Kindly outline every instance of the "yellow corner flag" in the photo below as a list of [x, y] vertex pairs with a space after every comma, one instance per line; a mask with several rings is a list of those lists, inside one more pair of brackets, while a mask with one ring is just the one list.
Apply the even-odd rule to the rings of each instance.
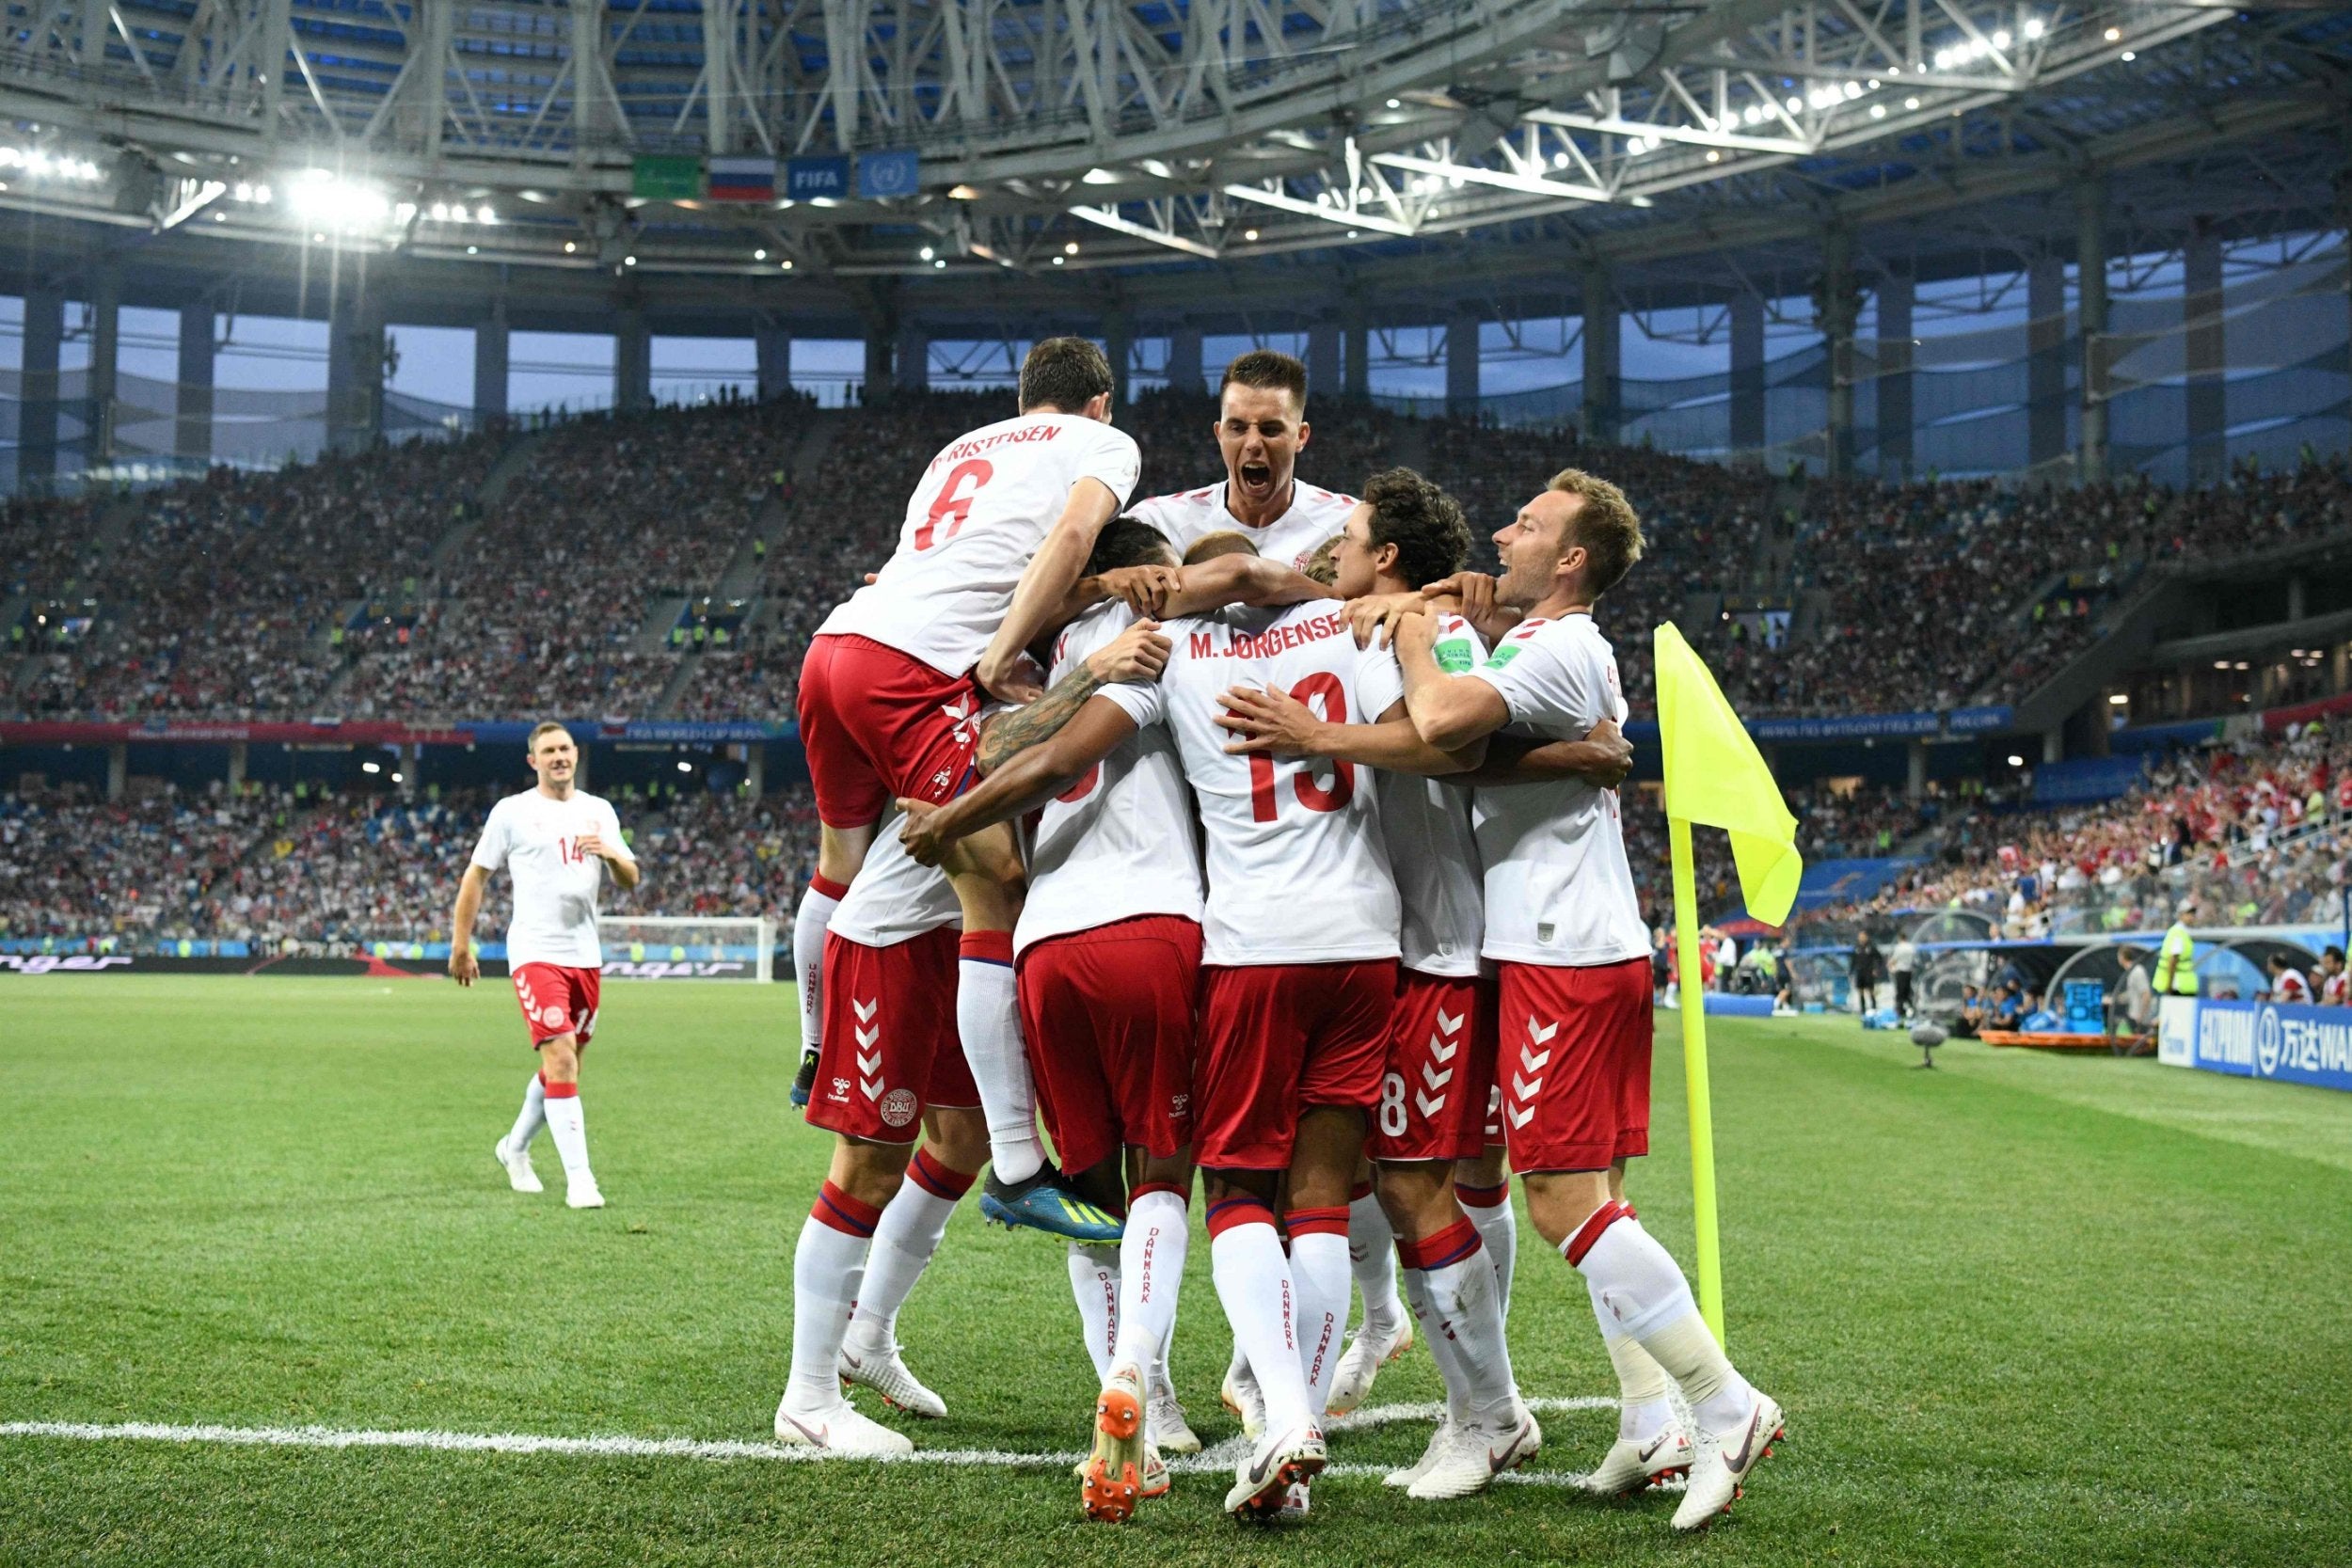
[[1724, 1339], [1719, 1225], [1713, 1157], [1703, 984], [1691, 828], [1694, 821], [1728, 831], [1744, 901], [1752, 916], [1772, 926], [1784, 922], [1793, 905], [1804, 865], [1794, 842], [1796, 823], [1760, 753], [1710, 673], [1673, 624], [1654, 629], [1654, 668], [1670, 842], [1692, 1150], [1699, 1300], [1702, 1314], [1720, 1342]]

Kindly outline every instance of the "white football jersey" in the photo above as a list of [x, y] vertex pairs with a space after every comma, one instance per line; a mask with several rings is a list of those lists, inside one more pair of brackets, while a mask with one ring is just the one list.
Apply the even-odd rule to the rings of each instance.
[[1390, 654], [1360, 652], [1339, 607], [1327, 599], [1272, 610], [1241, 609], [1168, 623], [1171, 657], [1159, 683], [1104, 688], [1139, 725], [1166, 724], [1200, 805], [1206, 841], [1205, 963], [1232, 966], [1352, 961], [1398, 957], [1399, 903], [1370, 782], [1350, 763], [1234, 755], [1223, 750], [1232, 735], [1216, 724], [1219, 694], [1237, 685], [1279, 686], [1338, 723], [1357, 721], [1364, 663]]
[[829, 919], [827, 930], [873, 948], [893, 945], [941, 927], [961, 926], [961, 907], [946, 872], [914, 862], [898, 837], [902, 815], [893, 810], [880, 822], [862, 867]]
[[[1014, 934], [1016, 954], [1036, 941], [1146, 915], [1168, 914], [1200, 921], [1204, 902], [1193, 801], [1172, 739], [1164, 726], [1142, 727], [1041, 810], [1031, 841], [1028, 861], [1029, 891]], [[1070, 626], [1057, 641], [1048, 687], [1126, 629], [1134, 616], [1122, 603], [1099, 605]]]
[[1294, 481], [1292, 503], [1281, 515], [1263, 528], [1246, 527], [1227, 508], [1228, 481], [1220, 481], [1203, 489], [1148, 499], [1135, 504], [1130, 514], [1156, 529], [1174, 545], [1180, 556], [1203, 537], [1219, 532], [1233, 531], [1250, 539], [1259, 556], [1302, 571], [1320, 545], [1342, 531], [1359, 499]]
[[[1401, 945], [1403, 967], [1424, 974], [1461, 977], [1478, 975], [1484, 927], [1482, 873], [1472, 822], [1472, 791], [1465, 785], [1402, 773], [1375, 771], [1380, 819], [1402, 905]], [[1467, 621], [1456, 615], [1440, 616], [1434, 650], [1439, 669], [1465, 672], [1486, 657], [1482, 641]], [[1404, 696], [1401, 673], [1392, 655], [1365, 665], [1363, 722], [1375, 722]]]
[[1108, 488], [1123, 508], [1138, 476], [1139, 451], [1126, 433], [1079, 416], [1035, 412], [982, 428], [947, 444], [930, 462], [909, 501], [898, 546], [874, 582], [862, 588], [825, 620], [818, 633], [859, 634], [908, 654], [946, 674], [958, 677], [974, 668], [1005, 617], [1018, 582], [1081, 479], [1093, 478]]
[[502, 867], [511, 870], [513, 913], [505, 942], [509, 969], [532, 961], [581, 969], [601, 969], [601, 952], [597, 930], [598, 899], [605, 869], [603, 859], [579, 849], [580, 838], [593, 832], [623, 857], [633, 861], [612, 805], [603, 798], [576, 790], [568, 800], [556, 800], [534, 788], [501, 800], [494, 804], [470, 863], [493, 874]]
[[[1473, 816], [1485, 872], [1486, 955], [1494, 958], [1561, 967], [1591, 966], [1647, 956], [1649, 943], [1624, 847], [1618, 795], [1573, 778], [1539, 784], [1479, 787]], [[1613, 650], [1587, 613], [1525, 621], [1503, 637], [1487, 659], [1461, 678], [1484, 679], [1502, 695], [1514, 733], [1547, 739], [1581, 739], [1605, 717], [1623, 723], [1627, 712]]]

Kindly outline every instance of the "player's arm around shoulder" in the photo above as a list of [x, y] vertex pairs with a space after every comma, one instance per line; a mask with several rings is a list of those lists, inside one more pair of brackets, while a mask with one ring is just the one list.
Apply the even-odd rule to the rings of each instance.
[[1487, 680], [1469, 676], [1455, 677], [1439, 669], [1434, 651], [1437, 625], [1434, 616], [1422, 614], [1406, 616], [1398, 624], [1393, 646], [1404, 681], [1406, 711], [1421, 739], [1442, 752], [1460, 752], [1502, 727], [1511, 719], [1510, 710], [1501, 690]]
[[976, 768], [984, 777], [993, 774], [1009, 760], [1056, 736], [1096, 692], [1108, 685], [1156, 680], [1164, 668], [1171, 646], [1157, 622], [1147, 618], [1134, 622], [1110, 641], [1080, 659], [1037, 702], [992, 719], [985, 727], [976, 754]]
[[1137, 730], [1136, 721], [1119, 701], [1099, 691], [1089, 696], [1056, 733], [1012, 756], [978, 785], [943, 807], [906, 798], [897, 801], [906, 817], [899, 836], [914, 859], [926, 865], [938, 865], [949, 844], [1040, 807], [1062, 792]]

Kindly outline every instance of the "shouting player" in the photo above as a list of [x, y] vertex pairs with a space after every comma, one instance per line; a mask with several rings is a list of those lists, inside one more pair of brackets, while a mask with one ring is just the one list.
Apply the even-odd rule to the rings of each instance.
[[[984, 699], [1027, 700], [1038, 694], [1018, 673], [1028, 644], [1056, 623], [1101, 530], [1127, 500], [1140, 464], [1134, 439], [1110, 426], [1111, 371], [1100, 348], [1079, 338], [1055, 338], [1035, 344], [1021, 368], [1018, 415], [949, 442], [931, 461], [910, 499], [898, 546], [874, 580], [832, 612], [813, 638], [803, 667], [797, 705], [820, 818], [819, 888], [848, 887], [894, 797], [941, 804], [970, 784]], [[946, 865], [963, 913], [955, 1021], [987, 1115], [993, 1163], [982, 1206], [994, 1217], [1095, 1243], [1117, 1240], [1117, 1221], [1076, 1196], [1046, 1160], [1036, 1132], [1036, 1095], [1020, 1039], [1010, 943], [1024, 883], [1017, 843], [1009, 826], [961, 843]]]
[[1144, 499], [1135, 506], [1132, 514], [1159, 531], [1174, 545], [1180, 559], [1192, 562], [1194, 546], [1205, 537], [1229, 533], [1247, 541], [1256, 554], [1280, 565], [1303, 570], [1316, 547], [1342, 529], [1355, 499], [1299, 483], [1295, 472], [1297, 455], [1308, 444], [1311, 430], [1306, 419], [1308, 383], [1305, 366], [1295, 357], [1270, 350], [1252, 350], [1230, 361], [1221, 379], [1216, 434], [1227, 477], [1200, 489]]
[[[1620, 1377], [1623, 1401], [1619, 1438], [1589, 1482], [1597, 1490], [1637, 1490], [1686, 1465], [1691, 1482], [1674, 1519], [1677, 1529], [1700, 1528], [1727, 1508], [1782, 1428], [1782, 1409], [1731, 1367], [1699, 1313], [1679, 1266], [1641, 1226], [1623, 1192], [1626, 1160], [1646, 1152], [1652, 1027], [1647, 939], [1625, 852], [1615, 793], [1571, 783], [1479, 789], [1475, 829], [1486, 878], [1486, 955], [1499, 962], [1503, 1111], [1512, 1166], [1520, 1174], [1533, 1224], [1583, 1276], [1597, 1319]], [[1432, 746], [1462, 748], [1509, 725], [1540, 737], [1572, 739], [1626, 712], [1613, 651], [1594, 625], [1593, 609], [1642, 555], [1640, 520], [1616, 485], [1568, 468], [1494, 535], [1504, 569], [1493, 596], [1523, 616], [1486, 661], [1462, 675], [1448, 674], [1434, 654], [1436, 621], [1423, 614], [1404, 619], [1395, 637], [1412, 724]], [[1710, 1444], [1696, 1454], [1668, 1403], [1665, 1374], [1675, 1377]]]
[[459, 886], [453, 916], [449, 973], [462, 986], [470, 986], [481, 973], [470, 937], [488, 879], [503, 866], [512, 869], [513, 915], [505, 942], [509, 974], [542, 1065], [527, 1085], [523, 1109], [494, 1152], [516, 1192], [536, 1193], [544, 1190], [529, 1161], [529, 1147], [543, 1121], [548, 1126], [566, 1175], [568, 1208], [592, 1210], [604, 1204], [589, 1163], [579, 1090], [580, 1056], [594, 1031], [599, 1004], [601, 954], [596, 924], [598, 895], [606, 869], [624, 891], [638, 886], [642, 874], [609, 801], [575, 788], [579, 752], [565, 726], [550, 721], [537, 724], [527, 736], [527, 755], [539, 782], [535, 787], [497, 801]]

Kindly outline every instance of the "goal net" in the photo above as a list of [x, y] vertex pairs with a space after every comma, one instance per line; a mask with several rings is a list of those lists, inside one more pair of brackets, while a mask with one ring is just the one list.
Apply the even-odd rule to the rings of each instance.
[[607, 977], [654, 979], [720, 979], [767, 982], [772, 980], [776, 923], [764, 917], [715, 918], [600, 915], [597, 927]]

